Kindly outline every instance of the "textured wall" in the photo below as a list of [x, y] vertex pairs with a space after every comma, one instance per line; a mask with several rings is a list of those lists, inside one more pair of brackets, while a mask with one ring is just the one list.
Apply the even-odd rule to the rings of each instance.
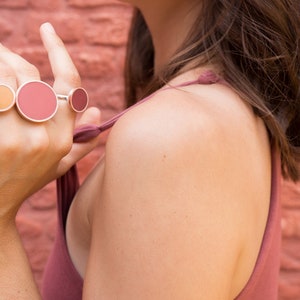
[[[58, 32], [65, 42], [82, 76], [84, 86], [89, 92], [93, 104], [98, 106], [102, 109], [103, 119], [107, 119], [123, 108], [122, 96], [123, 88], [122, 72], [124, 61], [124, 53], [129, 20], [131, 13], [130, 8], [116, 1], [110, 0], [0, 0], [0, 41], [16, 51], [38, 66], [45, 81], [52, 82], [52, 77], [46, 55], [39, 38], [38, 29], [40, 24], [46, 21], [52, 22]], [[18, 223], [32, 266], [37, 282], [40, 283], [44, 264], [53, 242], [56, 221], [55, 184], [52, 183], [25, 202], [18, 216]], [[289, 183], [284, 183], [282, 189], [283, 217], [282, 221], [283, 233], [282, 256], [281, 254], [282, 266], [280, 282], [280, 300], [293, 300], [300, 299], [300, 187]], [[101, 146], [78, 165], [82, 179], [102, 152], [105, 136]]]
[[281, 300], [300, 300], [300, 184], [296, 185], [289, 182], [283, 182], [282, 191], [282, 204], [283, 208], [282, 211], [283, 216], [282, 219], [283, 237], [282, 242], [281, 265], [280, 292]]

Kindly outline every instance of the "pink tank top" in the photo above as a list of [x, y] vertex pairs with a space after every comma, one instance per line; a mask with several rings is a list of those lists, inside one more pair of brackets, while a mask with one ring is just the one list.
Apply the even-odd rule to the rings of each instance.
[[[68, 253], [65, 236], [65, 229], [66, 221], [69, 209], [75, 194], [79, 187], [79, 184], [76, 166], [73, 166], [66, 174], [57, 180], [58, 216], [58, 224], [56, 236], [52, 252], [49, 258], [45, 269], [42, 287], [42, 300], [82, 300], [83, 280], [75, 268]], [[269, 213], [261, 248], [255, 266], [247, 284], [235, 300], [278, 300], [278, 285], [280, 262], [280, 244], [281, 240], [279, 191], [281, 174], [279, 155], [274, 146], [272, 149], [272, 171], [271, 194]], [[133, 107], [130, 107], [99, 127], [95, 126], [85, 126], [76, 130], [74, 136], [74, 142], [84, 142], [98, 135], [102, 132], [108, 129], [125, 113]], [[210, 72], [201, 75], [197, 80], [184, 83], [175, 87], [180, 87], [195, 84], [211, 84], [221, 81], [217, 76]], [[135, 106], [149, 100], [153, 95], [150, 96], [138, 102]], [[167, 86], [165, 89], [172, 88]]]

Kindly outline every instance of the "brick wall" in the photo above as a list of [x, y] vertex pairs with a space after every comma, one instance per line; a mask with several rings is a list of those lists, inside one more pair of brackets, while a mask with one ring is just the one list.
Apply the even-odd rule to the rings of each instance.
[[289, 182], [283, 182], [282, 191], [282, 211], [283, 215], [282, 220], [283, 237], [282, 241], [281, 264], [280, 290], [281, 300], [300, 300], [300, 184], [296, 185]]
[[[122, 75], [124, 60], [124, 53], [129, 20], [131, 12], [129, 7], [114, 0], [46, 0], [39, 1], [31, 0], [0, 0], [0, 41], [22, 55], [40, 69], [43, 79], [51, 83], [52, 77], [46, 54], [41, 44], [38, 32], [39, 25], [46, 21], [50, 21], [65, 42], [82, 76], [83, 86], [88, 90], [93, 104], [101, 108], [104, 121], [123, 108], [122, 94], [123, 90], [123, 80]], [[25, 202], [18, 216], [18, 223], [32, 266], [36, 280], [39, 285], [44, 265], [53, 242], [56, 219], [55, 184], [51, 183], [41, 191], [33, 196]], [[284, 182], [282, 192], [283, 220], [282, 218], [283, 236], [282, 252], [281, 256], [282, 266], [280, 282], [280, 300], [293, 300], [300, 299], [300, 186]], [[105, 135], [102, 144], [91, 154], [78, 164], [82, 180], [103, 150]]]

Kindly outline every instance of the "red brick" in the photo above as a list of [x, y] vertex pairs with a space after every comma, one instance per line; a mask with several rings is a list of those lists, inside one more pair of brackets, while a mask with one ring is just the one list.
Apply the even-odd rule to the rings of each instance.
[[9, 20], [2, 18], [0, 18], [0, 39], [2, 42], [9, 36], [13, 33], [13, 27]]
[[56, 10], [62, 6], [62, 4], [61, 0], [45, 0], [39, 1], [33, 0], [29, 0], [29, 5], [30, 5], [32, 9], [37, 10], [41, 10], [52, 11]]
[[28, 252], [32, 253], [30, 261], [31, 263], [32, 268], [34, 271], [38, 271], [42, 272], [44, 268], [45, 262], [47, 260], [50, 251], [42, 248], [43, 247], [35, 248], [32, 247], [27, 249]]
[[79, 69], [80, 74], [84, 77], [93, 78], [102, 78], [108, 76], [113, 76], [113, 74], [119, 72], [118, 67], [119, 68], [116, 57], [116, 53], [113, 48], [98, 47], [88, 51], [83, 51], [79, 53], [75, 54], [74, 58], [76, 62]]
[[[296, 238], [283, 238], [282, 243], [282, 249], [283, 253], [284, 253], [282, 257], [284, 257], [285, 254], [287, 258], [288, 256], [292, 265], [294, 265], [294, 269], [296, 269], [300, 271], [300, 239]], [[290, 264], [289, 268], [291, 266]], [[283, 268], [285, 267], [283, 266], [282, 266]]]
[[300, 239], [300, 211], [296, 210], [292, 210], [288, 211], [289, 210], [284, 210], [283, 213], [284, 214], [282, 218], [282, 227], [283, 237], [295, 238], [293, 237], [295, 237]]
[[288, 181], [284, 181], [282, 185], [282, 198], [284, 199], [283, 203], [284, 207], [289, 208], [299, 208], [300, 210], [300, 184], [296, 184]]
[[55, 239], [57, 224], [57, 213], [55, 210], [55, 212], [52, 216], [51, 220], [48, 222], [47, 223], [45, 230], [46, 239], [47, 239], [48, 248], [50, 249], [52, 245], [52, 243]]
[[300, 275], [299, 272], [287, 271], [282, 273], [281, 279], [280, 283], [279, 288], [280, 295], [279, 300], [296, 300], [300, 299], [299, 297], [300, 293], [300, 283], [299, 279]]
[[28, 43], [33, 44], [31, 43], [36, 43], [41, 44], [41, 40], [40, 36], [39, 29], [42, 23], [49, 20], [48, 14], [40, 14], [35, 12], [33, 13], [28, 13], [24, 26], [24, 33], [27, 39]]
[[27, 218], [20, 216], [18, 216], [17, 221], [18, 231], [19, 229], [20, 235], [30, 240], [35, 239], [41, 236], [43, 232], [41, 225], [35, 221], [27, 219]]
[[13, 9], [18, 8], [26, 8], [28, 6], [29, 0], [1, 0], [0, 4], [0, 8], [8, 8]]
[[37, 43], [41, 43], [41, 40], [39, 31], [40, 25], [46, 22], [50, 22], [54, 27], [57, 33], [60, 37], [65, 43], [72, 43], [77, 42], [81, 39], [83, 30], [82, 17], [78, 14], [70, 14], [63, 12], [64, 13], [50, 14], [40, 14], [34, 13], [29, 15], [26, 20], [26, 35], [29, 42]]
[[97, 104], [102, 106], [101, 107], [108, 109], [113, 113], [123, 110], [125, 108], [124, 105], [125, 105], [124, 100], [124, 90], [123, 86], [119, 85], [116, 84], [116, 81], [112, 81], [111, 83], [108, 83], [102, 86], [100, 89], [102, 95], [106, 95], [106, 97], [102, 97], [102, 101]]
[[107, 45], [118, 46], [125, 45], [127, 40], [130, 22], [131, 16], [131, 11], [123, 8], [118, 10], [110, 8], [110, 9], [101, 10], [97, 13], [93, 14], [89, 19], [90, 21], [86, 28], [86, 38], [88, 43], [93, 44]]
[[54, 25], [56, 31], [62, 40], [66, 43], [70, 43], [79, 42], [81, 39], [83, 35], [84, 25], [84, 21], [82, 16], [78, 14], [74, 14], [62, 13], [59, 15], [55, 15], [55, 17], [53, 20], [53, 27]]
[[116, 0], [67, 0], [67, 3], [71, 6], [82, 8], [84, 9], [87, 8], [95, 7], [110, 4], [120, 4], [120, 2]]
[[54, 182], [53, 182], [29, 198], [28, 201], [33, 210], [46, 210], [51, 209], [56, 207], [56, 187]]
[[53, 77], [48, 58], [47, 54], [45, 50], [45, 49], [40, 46], [39, 47], [35, 47], [29, 46], [30, 47], [19, 48], [15, 49], [16, 52], [23, 57], [32, 64], [36, 66], [41, 74], [42, 78], [51, 78]]
[[50, 251], [42, 248], [43, 247], [38, 247], [34, 249], [31, 248], [25, 249], [28, 254], [30, 254], [29, 259], [30, 264], [34, 275], [34, 278], [38, 286], [41, 286], [43, 275], [43, 271], [45, 266], [45, 262], [46, 262], [49, 255]]

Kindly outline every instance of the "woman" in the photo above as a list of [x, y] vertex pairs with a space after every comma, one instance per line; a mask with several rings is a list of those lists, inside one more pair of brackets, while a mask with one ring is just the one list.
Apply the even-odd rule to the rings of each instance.
[[[76, 169], [72, 168], [59, 182], [59, 228], [55, 246], [46, 269], [42, 297], [48, 299], [277, 299], [277, 281], [279, 269], [280, 224], [278, 182], [281, 173], [295, 181], [299, 179], [299, 152], [299, 26], [298, 3], [291, 0], [255, 1], [133, 0], [128, 2], [136, 7], [129, 44], [127, 70], [127, 98], [135, 100], [145, 98], [128, 111], [101, 126], [84, 126], [78, 129], [72, 146], [74, 114], [65, 101], [59, 101], [58, 111], [51, 120], [37, 124], [21, 119], [14, 107], [1, 115], [0, 121], [3, 129], [13, 123], [9, 134], [6, 129], [1, 131], [1, 230], [0, 241], [1, 299], [39, 299], [14, 223], [15, 214], [23, 200], [51, 180], [63, 174], [79, 159], [96, 145], [98, 133], [113, 126], [108, 139], [105, 154], [77, 192]], [[49, 23], [41, 26], [41, 35], [49, 56], [55, 78], [54, 89], [57, 94], [67, 94], [71, 90], [80, 86], [80, 78], [61, 42]], [[39, 79], [38, 70], [2, 46], [0, 55], [1, 63], [1, 83], [9, 85], [16, 89], [26, 82]], [[93, 108], [84, 113], [78, 126], [98, 123], [99, 112]]]

